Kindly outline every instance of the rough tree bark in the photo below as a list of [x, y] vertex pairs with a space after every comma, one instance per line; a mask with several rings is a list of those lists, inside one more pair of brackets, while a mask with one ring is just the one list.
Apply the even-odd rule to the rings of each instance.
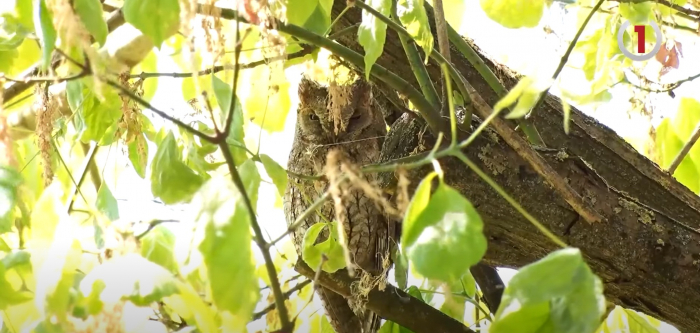
[[[683, 332], [700, 332], [700, 317], [695, 309], [700, 302], [700, 220], [700, 198], [635, 150], [613, 131], [572, 107], [570, 135], [563, 132], [563, 115], [559, 100], [550, 94], [532, 119], [550, 150], [539, 152], [593, 208], [606, 217], [604, 222], [591, 224], [581, 219], [574, 211], [519, 155], [492, 132], [485, 133], [466, 150], [466, 154], [486, 171], [535, 217], [570, 245], [581, 249], [591, 267], [603, 280], [607, 299], [622, 306], [644, 312], [674, 325]], [[519, 267], [537, 260], [556, 249], [555, 245], [539, 232], [493, 190], [458, 160], [449, 158], [441, 161], [449, 183], [461, 191], [477, 208], [485, 222], [489, 245], [485, 260], [488, 264], [506, 267]], [[415, 119], [404, 115], [395, 123], [383, 149], [384, 160], [408, 156], [420, 142], [430, 150], [433, 140], [429, 134], [419, 139], [420, 127]], [[389, 29], [383, 55], [377, 62], [418, 87], [396, 33]], [[499, 99], [478, 73], [460, 53], [453, 49], [451, 56], [455, 66], [488, 103], [492, 105]], [[347, 12], [334, 28], [338, 31], [361, 21], [359, 9], [354, 8]], [[364, 52], [353, 34], [348, 34], [337, 41], [358, 52]], [[411, 171], [412, 191], [431, 167]], [[336, 0], [333, 9], [334, 18], [346, 7], [346, 0]], [[433, 64], [427, 68], [436, 83], [439, 79], [441, 69]], [[513, 75], [505, 74], [502, 79], [508, 89], [518, 81]], [[484, 57], [488, 65], [495, 71], [496, 65]], [[430, 22], [434, 21], [429, 9]]]

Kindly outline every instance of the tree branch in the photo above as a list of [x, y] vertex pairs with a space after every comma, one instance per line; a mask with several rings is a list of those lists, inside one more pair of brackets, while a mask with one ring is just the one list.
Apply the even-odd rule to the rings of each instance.
[[[312, 280], [308, 279], [297, 284], [284, 293], [284, 298], [289, 299], [293, 293], [300, 291], [312, 282]], [[252, 320], [256, 320], [261, 318], [268, 313], [276, 308], [276, 303], [271, 303], [264, 309], [260, 311], [253, 314]]]
[[680, 6], [667, 0], [609, 0], [612, 1], [622, 3], [630, 3], [634, 4], [648, 2], [652, 2], [674, 9], [680, 12], [696, 18], [700, 17], [700, 11], [694, 10]]
[[[573, 39], [570, 43], [566, 51], [562, 57], [558, 66], [552, 76], [552, 85], [554, 83], [563, 69], [568, 60], [582, 33], [592, 17], [601, 6], [605, 0], [599, 0], [596, 4], [591, 10], [586, 18], [579, 28], [576, 34]], [[532, 114], [536, 110], [541, 106], [544, 101], [545, 97], [549, 93], [550, 88], [549, 87], [542, 92], [541, 92], [539, 96], [537, 101], [526, 118], [529, 118]]]
[[[274, 263], [270, 254], [267, 243], [263, 236], [262, 230], [257, 220], [256, 214], [244, 185], [236, 168], [234, 160], [230, 150], [225, 141], [221, 141], [219, 145], [228, 167], [234, 184], [242, 196], [247, 210], [250, 217], [250, 223], [254, 233], [255, 241], [262, 253], [264, 260], [275, 302], [279, 311], [280, 320], [282, 325], [282, 331], [292, 330], [293, 324], [290, 320], [286, 308], [284, 304], [285, 300], [279, 281]], [[234, 97], [232, 95], [232, 104]]]
[[[3, 93], [3, 101], [8, 102], [12, 99], [33, 86], [38, 81], [34, 80], [26, 81], [20, 78], [19, 80], [12, 82], [5, 87]], [[110, 15], [107, 21], [108, 31], [111, 32], [126, 22], [125, 21], [120, 9]], [[26, 78], [30, 78], [37, 77], [40, 73], [40, 67], [38, 63], [23, 72], [19, 77]], [[56, 69], [61, 62], [59, 58], [54, 58], [51, 64], [52, 68]]]
[[[376, 288], [370, 291], [365, 306], [370, 310], [386, 320], [390, 320], [416, 333], [456, 333], [460, 332], [475, 333], [460, 322], [441, 312], [430, 305], [419, 300], [387, 283], [385, 290], [381, 291]], [[352, 296], [350, 285], [356, 280], [349, 277], [345, 271], [329, 274], [319, 270], [317, 282], [321, 285], [347, 298]], [[317, 273], [300, 259], [295, 266], [295, 270], [310, 279], [314, 279]]]

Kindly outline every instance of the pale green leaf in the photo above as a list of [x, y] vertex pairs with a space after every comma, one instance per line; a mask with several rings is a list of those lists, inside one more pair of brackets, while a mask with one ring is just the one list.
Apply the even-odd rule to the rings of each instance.
[[425, 9], [424, 0], [399, 0], [397, 4], [397, 11], [401, 22], [409, 33], [420, 47], [422, 47], [425, 52], [425, 59], [428, 60], [429, 56], [432, 51], [434, 43], [434, 39], [430, 29], [429, 21]]
[[103, 281], [105, 287], [101, 294], [101, 299], [105, 301], [128, 300], [138, 306], [147, 306], [166, 297], [178, 293], [177, 281], [168, 270], [134, 253], [129, 253], [123, 256], [114, 258], [96, 267], [85, 276], [80, 284], [80, 291], [85, 295], [90, 295], [97, 280]]
[[5, 310], [10, 306], [20, 304], [28, 301], [32, 299], [32, 293], [28, 291], [23, 291], [18, 288], [12, 286], [11, 282], [7, 280], [6, 273], [8, 270], [4, 264], [0, 264], [0, 310]]
[[178, 0], [125, 0], [122, 9], [126, 22], [131, 24], [153, 40], [156, 47], [160, 47], [163, 41], [174, 33], [178, 27], [179, 23], [180, 8]]
[[[244, 137], [244, 127], [243, 110], [239, 98], [236, 98], [233, 113], [230, 120], [232, 122], [230, 132], [226, 139], [233, 156], [234, 161], [237, 166], [244, 162], [247, 158]], [[219, 109], [219, 117], [221, 126], [225, 127], [226, 118], [228, 117], [231, 100], [231, 96], [232, 88], [216, 76], [212, 74], [212, 87], [214, 91]]]
[[103, 13], [102, 5], [99, 0], [73, 0], [73, 4], [75, 11], [83, 23], [85, 27], [100, 45], [104, 45], [108, 34], [108, 28], [102, 13]]
[[300, 26], [317, 34], [324, 34], [330, 25], [331, 23], [331, 12], [333, 1], [331, 0], [287, 0], [287, 19], [289, 23]]
[[286, 171], [274, 160], [269, 156], [265, 154], [260, 154], [260, 159], [269, 177], [270, 177], [277, 188], [278, 192], [283, 197], [287, 186], [288, 178]]
[[103, 303], [99, 297], [102, 292], [106, 287], [104, 281], [100, 280], [95, 280], [93, 284], [91, 292], [86, 297], [81, 293], [77, 293], [77, 300], [72, 312], [73, 316], [78, 318], [85, 319], [89, 316], [98, 314], [103, 308]]
[[412, 242], [405, 245], [407, 256], [414, 266], [417, 272], [425, 277], [449, 283], [457, 280], [468, 271], [471, 266], [479, 262], [485, 253], [486, 249], [486, 239], [483, 233], [483, 222], [471, 203], [456, 190], [441, 182], [429, 202], [412, 227], [419, 233], [418, 237]]
[[228, 178], [213, 178], [202, 186], [193, 200], [192, 205], [198, 209], [196, 223], [205, 226], [205, 238], [199, 246], [199, 250], [204, 258], [214, 303], [218, 309], [228, 311], [243, 322], [247, 322], [251, 317], [259, 296], [257, 280], [252, 252], [251, 217], [244, 203], [243, 196]]
[[534, 27], [538, 25], [543, 14], [545, 1], [543, 0], [531, 0], [527, 1], [515, 0], [480, 0], [481, 7], [489, 18], [507, 28], [515, 29], [525, 27]]
[[495, 333], [516, 331], [525, 333], [532, 332], [592, 333], [598, 328], [601, 318], [605, 311], [605, 300], [603, 296], [602, 283], [598, 277], [594, 275], [584, 261], [580, 251], [573, 248], [566, 248], [552, 253], [540, 260], [524, 267], [513, 277], [504, 292], [502, 302], [497, 312], [490, 331]]
[[146, 172], [148, 160], [148, 145], [144, 134], [138, 134], [133, 141], [128, 144], [128, 148], [129, 158], [136, 172], [140, 177], [145, 179]]
[[20, 174], [12, 168], [7, 166], [0, 166], [0, 234], [1, 234], [11, 231], [15, 217], [15, 207], [17, 203], [18, 195], [18, 188], [22, 182], [22, 178]]
[[[512, 89], [504, 99], [512, 97], [510, 92], [520, 93], [517, 97], [517, 103], [510, 113], [505, 118], [510, 119], [520, 118], [528, 114], [538, 101], [541, 94], [546, 90], [547, 90], [553, 81], [551, 79], [539, 80], [531, 78], [524, 78], [518, 83], [519, 89]], [[519, 85], [523, 82], [522, 86]]]
[[57, 37], [57, 33], [53, 25], [52, 19], [52, 15], [49, 11], [44, 0], [33, 0], [33, 20], [35, 27], [39, 27], [36, 32], [39, 39], [42, 51], [41, 65], [42, 69], [46, 69], [50, 64], [52, 55]]
[[562, 108], [564, 116], [564, 130], [567, 135], [569, 134], [570, 130], [570, 118], [571, 110], [570, 105], [563, 97], [561, 100], [562, 104]]
[[164, 203], [171, 204], [188, 201], [192, 196], [202, 185], [203, 179], [182, 162], [181, 151], [176, 142], [173, 133], [169, 131], [167, 135], [159, 145], [151, 165], [151, 189], [154, 196], [161, 198]]
[[141, 245], [141, 255], [145, 258], [165, 268], [174, 273], [178, 272], [176, 260], [174, 256], [175, 236], [169, 229], [161, 225], [157, 225], [149, 231], [140, 239]]
[[[321, 264], [323, 254], [328, 258], [323, 264], [322, 269], [328, 273], [332, 273], [346, 266], [343, 249], [338, 241], [337, 226], [337, 222], [333, 222], [329, 225], [325, 223], [317, 223], [311, 226], [305, 233], [302, 243], [302, 258], [312, 269], [317, 269]], [[317, 239], [321, 233], [327, 226], [333, 232], [325, 232], [330, 235], [323, 242], [317, 243]]]
[[624, 311], [627, 316], [627, 321], [629, 325], [630, 332], [639, 333], [659, 333], [659, 328], [660, 322], [657, 320], [642, 313], [637, 312], [633, 310], [628, 309], [624, 309]]
[[[371, 69], [374, 64], [383, 52], [386, 36], [386, 31], [387, 25], [379, 19], [363, 9], [362, 14], [362, 22], [358, 30], [358, 40], [365, 52], [364, 59], [365, 66], [364, 70], [366, 74], [366, 80], [369, 80]], [[380, 13], [387, 17], [390, 16], [392, 0], [370, 0], [365, 2]]]
[[238, 171], [253, 209], [255, 211], [257, 207], [258, 195], [259, 187], [261, 180], [261, 178], [255, 163], [252, 159], [248, 159], [238, 167]]
[[394, 274], [397, 285], [400, 289], [404, 290], [407, 288], [408, 272], [408, 262], [406, 257], [401, 251], [400, 247], [397, 246], [392, 253], [392, 260], [394, 264]]
[[419, 217], [427, 207], [430, 199], [432, 180], [437, 174], [433, 171], [423, 179], [416, 190], [406, 210], [403, 222], [401, 239], [402, 251], [405, 255], [406, 246], [413, 243], [417, 238], [422, 230], [422, 227], [417, 225]]
[[102, 182], [97, 194], [96, 208], [112, 221], [119, 219], [119, 213], [118, 204], [115, 198], [105, 182]]

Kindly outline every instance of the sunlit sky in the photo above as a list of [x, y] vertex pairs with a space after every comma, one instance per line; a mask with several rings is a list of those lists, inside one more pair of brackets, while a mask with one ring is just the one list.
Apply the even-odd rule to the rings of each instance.
[[[576, 32], [577, 13], [575, 8], [568, 12], [561, 9], [558, 3], [546, 12], [538, 27], [527, 29], [509, 30], [488, 19], [481, 9], [477, 0], [466, 0], [461, 15], [451, 11], [451, 24], [458, 23], [453, 19], [461, 17], [459, 32], [475, 40], [479, 47], [496, 60], [523, 74], [530, 75], [551, 76], [570, 40]], [[188, 210], [186, 205], [170, 208], [157, 203], [151, 194], [149, 181], [140, 179], [131, 169], [121, 174], [117, 180], [107, 167], [106, 180], [118, 200], [121, 218], [145, 221], [152, 218], [166, 219], [171, 218], [178, 219]], [[611, 90], [614, 97], [612, 101], [593, 110], [589, 108], [582, 109], [626, 138], [647, 138], [649, 119], [632, 113], [628, 115], [630, 94], [626, 86], [621, 85]], [[292, 107], [286, 120], [285, 131], [277, 133], [262, 132], [259, 151], [269, 155], [281, 165], [285, 167], [293, 139], [297, 98], [297, 83], [305, 67], [299, 66], [287, 70], [287, 77], [291, 83], [289, 89]], [[259, 222], [272, 239], [285, 232], [286, 226], [284, 215], [280, 207], [275, 207], [275, 187], [268, 183], [261, 183], [258, 206]], [[176, 114], [189, 108], [185, 101], [172, 98], [180, 95], [181, 80], [162, 78], [152, 103], [161, 109], [172, 110]], [[585, 79], [579, 69], [566, 68], [561, 76], [568, 90], [584, 90]], [[674, 114], [679, 98], [663, 97], [657, 101], [653, 123], [657, 123], [660, 117]], [[666, 76], [664, 80], [675, 81], [700, 71], [700, 63], [682, 62], [680, 69]], [[159, 72], [172, 72], [180, 70], [175, 63], [164, 57], [159, 57]], [[685, 58], [694, 58], [698, 52], [695, 42], [682, 39]], [[250, 124], [246, 129], [248, 142], [256, 142], [259, 131], [257, 126]], [[697, 86], [693, 84], [687, 84], [676, 90], [677, 95], [683, 95]], [[259, 321], [249, 325], [250, 331], [262, 330], [265, 322]], [[502, 269], [502, 277], [507, 281], [515, 271]], [[305, 310], [308, 314], [319, 309], [320, 303], [314, 303]], [[582, 60], [575, 56], [569, 61], [572, 66], [579, 66]], [[156, 127], [165, 124], [157, 118], [152, 117]], [[411, 283], [420, 285], [422, 280], [412, 276]], [[255, 254], [258, 261], [262, 263], [262, 257], [255, 246]], [[177, 224], [167, 224], [173, 231], [179, 232]], [[545, 34], [545, 25], [554, 30], [553, 34]], [[267, 301], [263, 296], [259, 308], [267, 306]], [[152, 157], [156, 150], [156, 146], [151, 146], [149, 152]], [[115, 164], [114, 158], [115, 154], [111, 154], [109, 165]], [[169, 52], [165, 46], [160, 52]], [[261, 168], [261, 173], [265, 178], [265, 172]], [[586, 15], [590, 9], [583, 9]], [[556, 84], [553, 91], [557, 92]], [[434, 299], [439, 302], [439, 296]]]

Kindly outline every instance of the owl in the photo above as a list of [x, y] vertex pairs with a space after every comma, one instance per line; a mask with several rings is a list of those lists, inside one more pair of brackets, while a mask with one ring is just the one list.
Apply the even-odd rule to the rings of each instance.
[[[349, 85], [340, 85], [332, 83], [327, 88], [303, 76], [298, 91], [300, 102], [297, 112], [297, 119], [294, 140], [288, 162], [288, 170], [296, 174], [315, 175], [324, 173], [329, 152], [340, 153], [346, 162], [360, 166], [378, 162], [383, 139], [386, 134], [386, 127], [383, 116], [374, 102], [370, 84], [360, 79]], [[350, 261], [363, 272], [375, 277], [386, 273], [386, 261], [389, 256], [390, 246], [388, 221], [375, 201], [362, 190], [352, 187], [343, 194], [341, 215], [345, 217], [343, 222]], [[316, 290], [332, 326], [339, 333], [372, 333], [378, 331], [380, 319], [377, 315], [328, 289], [318, 286]], [[294, 222], [314, 201], [328, 190], [329, 184], [327, 176], [317, 180], [307, 180], [291, 177], [284, 199], [284, 211], [288, 225]], [[303, 237], [307, 229], [315, 223], [335, 220], [337, 205], [327, 200], [317, 214], [311, 214], [293, 234], [293, 241], [301, 258]], [[328, 237], [327, 227], [316, 242], [321, 242]], [[364, 176], [365, 181], [372, 184], [374, 175]]]

